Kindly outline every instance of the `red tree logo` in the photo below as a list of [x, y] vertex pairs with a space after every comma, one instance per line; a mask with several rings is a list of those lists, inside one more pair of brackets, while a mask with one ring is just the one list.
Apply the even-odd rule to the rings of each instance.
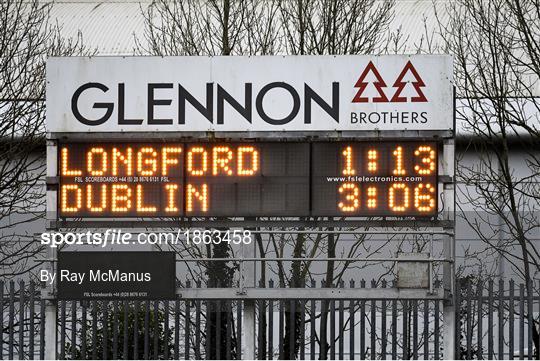
[[354, 87], [359, 89], [352, 101], [354, 103], [362, 103], [369, 102], [369, 97], [361, 97], [366, 88], [369, 83], [364, 81], [367, 76], [370, 72], [374, 75], [376, 79], [373, 83], [379, 95], [379, 96], [371, 98], [373, 102], [389, 102], [387, 97], [382, 90], [382, 88], [387, 86], [383, 79], [380, 75], [373, 63], [370, 61], [359, 78]]
[[411, 102], [428, 102], [424, 94], [421, 89], [425, 84], [414, 67], [409, 60], [396, 80], [393, 86], [397, 88], [395, 93], [390, 102], [407, 102], [407, 96], [401, 96], [401, 94], [408, 82], [403, 81], [404, 77], [410, 72], [415, 80], [410, 83], [414, 88], [416, 92], [416, 96], [411, 97]]

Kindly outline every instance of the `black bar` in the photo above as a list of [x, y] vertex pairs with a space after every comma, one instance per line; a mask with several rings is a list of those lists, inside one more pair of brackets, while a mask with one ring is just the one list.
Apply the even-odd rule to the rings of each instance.
[[[386, 360], [387, 350], [387, 314], [386, 316], [387, 308], [387, 304], [386, 300], [382, 300], [381, 303], [381, 313], [382, 311], [381, 318], [381, 358], [382, 360]], [[386, 288], [386, 283], [384, 280], [382, 286]]]
[[102, 345], [103, 350], [102, 351], [103, 359], [108, 359], [108, 316], [109, 312], [108, 308], [108, 304], [107, 300], [102, 302], [103, 312], [103, 323], [102, 332], [103, 336]]
[[200, 349], [201, 341], [201, 301], [196, 299], [195, 304], [195, 308], [196, 306], [195, 313], [196, 311], [195, 320], [196, 324], [195, 325], [195, 346], [194, 344], [195, 352], [195, 358], [197, 359], [201, 359], [201, 353]]
[[242, 303], [241, 301], [237, 301], [237, 334], [236, 341], [237, 347], [236, 352], [236, 356], [238, 360], [242, 359], [242, 354], [241, 352], [242, 348], [242, 344], [241, 340], [242, 340], [241, 336], [242, 324]]
[[[265, 316], [265, 299], [256, 301], [258, 311], [257, 316], [258, 314], [257, 331], [257, 359], [261, 360], [265, 358], [265, 352], [263, 334], [264, 336], [264, 330], [265, 325], [263, 324], [263, 320]], [[259, 287], [265, 287], [262, 281], [259, 282]]]
[[[30, 337], [29, 348], [29, 359], [34, 359], [34, 350], [35, 334], [34, 336], [35, 330], [35, 303], [34, 305], [35, 299], [35, 284], [31, 280], [29, 288], [29, 305], [30, 321], [29, 328], [30, 332], [29, 337]], [[0, 300], [0, 309], [3, 309], [1, 304]], [[3, 325], [0, 325], [0, 326], [3, 330]], [[1, 358], [1, 350], [0, 352], [0, 360]], [[0, 344], [0, 351], [2, 347]], [[3, 286], [0, 284], [0, 288]], [[0, 299], [2, 296], [0, 293]]]
[[[365, 317], [366, 319], [365, 312], [365, 300], [361, 300], [360, 303], [360, 355], [360, 359], [364, 360], [366, 356], [365, 341]], [[365, 280], [362, 279], [360, 285], [361, 288], [365, 288]]]
[[113, 318], [112, 322], [113, 332], [112, 358], [116, 360], [117, 358], [118, 360], [118, 329], [119, 325], [118, 320], [118, 301], [116, 300], [114, 301], [113, 302]]
[[274, 332], [273, 323], [273, 308], [274, 308], [273, 304], [273, 300], [269, 300], [268, 313], [268, 350], [267, 357], [269, 360], [273, 360], [273, 330]]
[[416, 300], [411, 300], [412, 305], [413, 319], [413, 332], [412, 330], [413, 338], [413, 359], [418, 359], [418, 301]]
[[295, 300], [290, 300], [289, 303], [289, 336], [289, 359], [291, 360], [295, 359], [294, 345], [295, 343], [295, 311], [296, 313], [295, 306]]
[[402, 327], [403, 333], [403, 339], [402, 358], [406, 360], [409, 359], [409, 345], [410, 339], [408, 317], [409, 310], [408, 309], [408, 301], [403, 299], [402, 303], [403, 307], [403, 317], [402, 321], [403, 325]]
[[500, 277], [498, 288], [498, 346], [499, 344], [498, 351], [498, 357], [500, 360], [504, 359], [504, 302], [502, 298], [504, 294], [504, 280]]
[[156, 361], [158, 358], [159, 351], [158, 338], [160, 326], [159, 313], [159, 301], [154, 301], [154, 344], [153, 342], [154, 349], [154, 353], [153, 357]]
[[[19, 333], [19, 350], [18, 355], [20, 360], [24, 359], [24, 312], [25, 290], [24, 281], [20, 281], [19, 286], [19, 325], [18, 329]], [[30, 332], [33, 333], [33, 329], [30, 329]]]
[[[429, 358], [429, 303], [428, 299], [423, 301], [424, 309], [423, 321], [424, 325], [423, 332], [424, 344], [423, 346], [424, 360], [428, 360]], [[472, 318], [472, 315], [469, 316]]]
[[97, 301], [93, 300], [95, 301], [92, 301], [92, 359], [96, 360], [97, 358], [97, 351], [98, 347], [97, 342]]
[[284, 311], [283, 300], [280, 300], [279, 303], [279, 352], [279, 356], [280, 360], [285, 358], [284, 353], [283, 341], [284, 335], [283, 336], [284, 324]]
[[303, 300], [298, 302], [300, 302], [300, 311], [299, 315], [300, 319], [300, 352], [299, 359], [304, 360], [305, 358], [305, 308], [306, 302], [307, 301]]
[[[470, 279], [467, 283], [467, 310], [466, 331], [466, 345], [467, 359], [471, 360], [472, 356], [472, 321], [473, 317], [472, 300], [472, 293], [471, 282]], [[481, 320], [478, 321], [481, 322]]]
[[338, 348], [339, 358], [341, 361], [344, 357], [344, 302], [343, 300], [339, 300], [339, 316], [338, 320], [339, 330], [339, 341]]
[[[349, 353], [349, 359], [354, 360], [355, 358], [355, 344], [354, 346], [355, 338], [355, 312], [354, 308], [355, 302], [351, 300], [349, 303], [349, 318], [350, 322], [349, 335], [349, 344], [350, 348]], [[351, 281], [351, 287], [354, 287], [354, 283], [355, 282]]]
[[134, 332], [133, 343], [133, 351], [134, 349], [133, 355], [133, 359], [137, 359], [139, 358], [138, 353], [138, 321], [140, 310], [140, 303], [137, 299], [134, 304], [135, 311], [134, 324], [134, 329], [133, 334]]
[[71, 349], [72, 359], [76, 359], [77, 358], [76, 353], [76, 349], [77, 341], [76, 343], [77, 336], [76, 338], [77, 324], [76, 303], [76, 301], [72, 301], [71, 304], [71, 328], [72, 326], [71, 335]]
[[[45, 300], [41, 298], [40, 303], [40, 355], [39, 357], [42, 361], [44, 359], [45, 351]], [[0, 354], [2, 353], [0, 348]]]
[[397, 321], [398, 323], [397, 316], [397, 300], [392, 300], [392, 359], [397, 359]]
[[[0, 337], [0, 360], [3, 360], [3, 338], [4, 322], [4, 318], [3, 315], [0, 319], [0, 330], [2, 330], [2, 334]], [[0, 281], [0, 310], [4, 310], [4, 281]], [[45, 327], [41, 327], [41, 331], [43, 332], [44, 328]], [[42, 312], [42, 316], [41, 319], [44, 319], [43, 314]]]
[[[3, 315], [0, 319], [0, 330], [2, 330], [2, 335], [0, 338], [0, 360], [4, 360], [3, 353], [3, 337], [4, 323], [4, 319]], [[0, 281], [0, 310], [3, 310], [4, 306], [3, 304], [4, 302], [4, 281]], [[43, 330], [43, 326], [41, 329]]]
[[144, 341], [143, 358], [146, 360], [150, 359], [149, 358], [149, 328], [150, 306], [150, 301], [146, 300], [145, 302], [144, 321]]
[[488, 358], [492, 360], [493, 359], [494, 359], [493, 336], [493, 281], [491, 278], [488, 283], [488, 323], [489, 327], [488, 328]]
[[[190, 307], [190, 301], [186, 299], [185, 304], [185, 316], [184, 320], [185, 324], [185, 341], [184, 339], [185, 347], [185, 360], [189, 359], [190, 351], [190, 318], [191, 314]], [[208, 338], [210, 334], [207, 334], [207, 338], [206, 342], [208, 346], [210, 342]], [[208, 306], [207, 308], [207, 316], [208, 314]], [[208, 358], [209, 356], [207, 353], [206, 357]], [[207, 324], [208, 322], [208, 317], [207, 319]]]
[[[231, 359], [231, 349], [232, 327], [232, 316], [231, 301], [227, 299], [225, 308], [226, 310], [226, 359], [229, 360]], [[263, 349], [262, 355], [264, 356], [264, 351]], [[259, 349], [259, 354], [260, 356], [261, 352]]]
[[524, 293], [525, 295], [524, 285], [520, 284], [520, 300], [519, 311], [520, 315], [519, 336], [519, 359], [522, 360], [524, 359], [524, 345], [525, 341], [524, 328], [524, 315], [525, 309], [524, 305], [525, 299]]
[[217, 300], [215, 304], [216, 310], [216, 333], [215, 338], [216, 342], [216, 357], [217, 359], [221, 359], [221, 329], [222, 325], [221, 318], [222, 312], [221, 305], [221, 301]]
[[482, 325], [483, 319], [483, 283], [480, 279], [477, 284], [477, 293], [478, 313], [477, 317], [478, 321], [477, 334], [477, 358], [482, 360], [483, 356], [483, 349], [482, 345], [483, 333], [483, 329]]
[[[129, 303], [126, 299], [123, 304], [124, 310], [123, 309], [124, 314], [123, 337], [123, 356], [124, 360], [125, 360], [129, 359], [129, 355], [128, 357], [129, 351], [128, 347], [129, 333], [128, 329], [129, 309]], [[135, 317], [138, 317], [137, 313], [135, 313]]]
[[440, 328], [439, 324], [440, 312], [439, 313], [440, 307], [440, 301], [436, 299], [435, 303], [434, 312], [435, 315], [434, 320], [434, 359], [437, 360], [439, 359], [439, 344]]
[[[209, 316], [210, 312], [210, 307], [211, 301], [206, 301], [205, 303], [206, 319], [205, 329], [206, 333], [205, 335], [206, 341], [205, 345], [206, 359], [211, 359], [210, 355], [211, 353], [210, 344], [211, 346], [210, 340], [212, 336], [211, 335], [211, 325]], [[185, 323], [185, 327], [187, 327], [188, 323], [188, 321], [186, 317]], [[190, 300], [186, 300], [186, 308], [187, 310], [187, 305], [189, 301]], [[189, 359], [186, 356], [185, 359]], [[187, 311], [186, 314], [187, 316]]]
[[[376, 337], [377, 339], [376, 332], [376, 300], [371, 300], [370, 303], [370, 345], [371, 351], [370, 349], [371, 359], [375, 360], [377, 356], [376, 353]], [[372, 281], [372, 288], [376, 287], [375, 286]]]
[[14, 286], [14, 281], [10, 281], [9, 286], [9, 309], [8, 324], [9, 329], [8, 350], [8, 358], [12, 360], [14, 359], [13, 355], [14, 355], [13, 351], [14, 339], [14, 312], [15, 314], [14, 305], [14, 295], [15, 291]]
[[331, 299], [330, 304], [330, 353], [330, 357], [328, 357], [332, 360], [336, 360], [335, 353], [335, 348], [336, 350], [335, 343], [336, 340], [335, 335], [335, 301]]
[[[180, 356], [179, 355], [179, 342], [180, 320], [180, 303], [178, 299], [175, 300], [174, 322], [175, 327], [174, 342], [174, 359], [178, 360]], [[197, 353], [195, 358], [200, 359], [200, 357], [197, 357]]]
[[82, 310], [82, 315], [81, 336], [81, 358], [86, 360], [87, 356], [87, 341], [86, 337], [87, 331], [87, 301], [80, 301], [81, 306]]
[[514, 359], [514, 319], [515, 315], [514, 304], [514, 283], [513, 279], [510, 279], [509, 286], [509, 300], [508, 304], [509, 310], [509, 350], [510, 352], [509, 357], [510, 361]]
[[60, 359], [64, 360], [65, 358], [66, 335], [66, 301], [61, 301], [61, 324], [60, 345]]

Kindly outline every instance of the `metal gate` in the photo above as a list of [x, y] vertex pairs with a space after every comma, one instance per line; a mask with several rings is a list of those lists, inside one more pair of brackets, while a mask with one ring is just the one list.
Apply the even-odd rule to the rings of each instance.
[[[1, 357], [12, 359], [44, 359], [46, 332], [57, 332], [57, 357], [61, 359], [120, 359], [155, 358], [172, 359], [241, 359], [243, 348], [243, 309], [248, 301], [232, 300], [118, 301], [58, 301], [57, 306], [57, 328], [45, 324], [45, 300], [41, 298], [39, 285], [9, 282], [5, 285], [2, 281], [0, 288], [2, 318]], [[256, 354], [259, 359], [438, 359], [444, 357], [442, 337], [444, 325], [441, 300], [397, 300], [377, 299], [343, 300], [286, 300], [256, 300]], [[516, 284], [513, 280], [505, 281], [463, 279], [458, 281], [456, 298], [457, 306], [456, 355], [462, 359], [486, 358], [493, 359], [537, 359], [540, 293], [527, 294], [525, 284]], [[359, 281], [361, 287], [386, 287], [385, 283]], [[355, 281], [339, 284], [334, 287], [355, 287]]]

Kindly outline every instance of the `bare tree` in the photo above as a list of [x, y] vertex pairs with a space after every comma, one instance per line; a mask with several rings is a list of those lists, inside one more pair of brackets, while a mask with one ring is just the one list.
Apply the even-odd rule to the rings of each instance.
[[[394, 0], [377, 1], [373, 0], [250, 0], [244, 1], [222, 0], [199, 0], [171, 1], [158, 0], [142, 11], [145, 18], [145, 31], [142, 39], [136, 39], [136, 53], [158, 55], [257, 55], [286, 54], [293, 55], [316, 54], [360, 54], [379, 53], [385, 50], [389, 43], [389, 24], [393, 17]], [[283, 257], [289, 252], [293, 258], [324, 256], [332, 258], [340, 255], [338, 244], [339, 235], [306, 235], [299, 232], [298, 234], [263, 237], [255, 236], [260, 257], [270, 256]], [[280, 286], [302, 287], [316, 275], [311, 273], [312, 262], [293, 261], [288, 270], [284, 262], [261, 262], [261, 275], [260, 284], [264, 287], [267, 283], [267, 270], [278, 276]], [[285, 310], [284, 356], [298, 355], [301, 319], [299, 302], [293, 304], [286, 302]], [[206, 281], [210, 285], [216, 283], [230, 285], [235, 265], [220, 263], [212, 265], [203, 262], [189, 269], [195, 275], [207, 274]], [[203, 250], [193, 248], [178, 250], [181, 256], [224, 257], [234, 254], [233, 250], [225, 244], [208, 246]], [[332, 287], [342, 282], [343, 275], [351, 263], [329, 261], [325, 269], [325, 287]], [[360, 237], [352, 243], [347, 242], [348, 250], [342, 255], [348, 257], [376, 253], [361, 248], [365, 237]], [[326, 336], [327, 322], [321, 322], [321, 348], [328, 350]], [[259, 312], [261, 330], [267, 330], [265, 312]], [[291, 345], [290, 338], [291, 331], [297, 336]], [[323, 314], [327, 317], [328, 307], [326, 302]], [[267, 345], [263, 343], [258, 346], [263, 352]], [[265, 338], [264, 331], [260, 337]]]
[[43, 202], [44, 198], [44, 167], [43, 156], [45, 132], [44, 126], [45, 112], [45, 60], [48, 55], [66, 55], [82, 53], [81, 39], [65, 40], [60, 37], [59, 26], [49, 23], [49, 12], [51, 4], [36, 1], [6, 0], [0, 2], [0, 194], [0, 234], [2, 245], [0, 249], [0, 274], [7, 278], [23, 274], [39, 265], [36, 261], [36, 256], [42, 249], [34, 240], [29, 225], [43, 218], [45, 211]]
[[[511, 0], [482, 1], [478, 0], [459, 0], [446, 5], [447, 18], [439, 15], [438, 21], [445, 51], [455, 55], [455, 71], [457, 94], [463, 104], [458, 110], [458, 116], [463, 123], [465, 133], [471, 135], [467, 150], [479, 154], [472, 164], [460, 161], [458, 173], [465, 186], [461, 195], [466, 207], [473, 209], [463, 217], [483, 242], [488, 245], [487, 251], [495, 253], [506, 260], [522, 278], [530, 295], [533, 291], [533, 279], [540, 269], [540, 251], [534, 237], [540, 229], [540, 200], [538, 183], [540, 179], [540, 100], [538, 92], [540, 79], [540, 2], [536, 0], [524, 2]], [[537, 352], [539, 348], [538, 328], [534, 327], [533, 337]]]
[[166, 56], [183, 55], [240, 55], [273, 54], [279, 47], [279, 41], [276, 22], [277, 0], [249, 0], [245, 1], [231, 0], [201, 0], [173, 1], [157, 0], [142, 12], [145, 19], [145, 31], [142, 39], [136, 38], [136, 53]]
[[395, 1], [391, 0], [378, 1], [372, 0], [335, 0], [331, 1], [321, 0], [284, 0], [279, 2], [279, 7], [283, 26], [282, 31], [284, 35], [285, 50], [287, 54], [314, 54], [319, 55], [328, 54], [332, 55], [355, 54], [377, 54], [386, 50], [389, 40], [389, 25], [394, 16], [393, 9]]

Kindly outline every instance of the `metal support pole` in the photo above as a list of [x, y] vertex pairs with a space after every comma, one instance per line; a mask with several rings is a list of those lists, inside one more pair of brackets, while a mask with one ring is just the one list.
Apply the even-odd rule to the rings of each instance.
[[[54, 285], [48, 284], [46, 288], [42, 290], [42, 298], [45, 299], [45, 333], [44, 331], [45, 337], [44, 343], [45, 349], [44, 355], [45, 359], [52, 360], [56, 359], [57, 355], [57, 303], [54, 292]], [[47, 269], [51, 274], [55, 272], [55, 262], [51, 260], [56, 259], [56, 252], [53, 248], [49, 247], [47, 249], [47, 258], [52, 261], [47, 262]]]
[[249, 360], [256, 360], [256, 352], [255, 348], [256, 340], [256, 330], [255, 307], [255, 300], [244, 300], [243, 319], [242, 342], [242, 359]]
[[[256, 360], [256, 327], [255, 300], [245, 299], [243, 301], [243, 310], [242, 351], [242, 359], [252, 360]], [[246, 291], [246, 287], [256, 287], [255, 272], [255, 266], [254, 262], [247, 262], [243, 261], [241, 265], [242, 274], [240, 276], [241, 286], [240, 288], [243, 295]], [[242, 258], [246, 258], [255, 257], [255, 243], [247, 245], [242, 243]]]
[[[454, 287], [455, 279], [455, 262], [443, 263], [443, 285], [445, 294], [445, 298], [443, 302], [443, 333], [444, 359], [452, 360], [456, 358], [456, 338], [455, 291]], [[443, 184], [444, 214], [445, 219], [452, 221], [455, 229], [455, 146], [453, 138], [445, 141], [444, 146], [444, 157], [442, 165], [443, 174], [451, 177], [452, 182]], [[443, 245], [444, 258], [448, 259], [455, 260], [455, 235], [449, 235]]]
[[[45, 359], [53, 360], [57, 358], [57, 304], [54, 284], [48, 283], [46, 287], [42, 291], [42, 296], [45, 301], [45, 338], [44, 343], [45, 351], [44, 353]], [[56, 211], [58, 184], [47, 181], [46, 230], [48, 231], [57, 229], [57, 209]], [[46, 156], [47, 158], [47, 179], [54, 179], [57, 174], [57, 146], [56, 141], [51, 140], [47, 140]], [[47, 246], [47, 256], [48, 262], [45, 263], [48, 271], [51, 276], [55, 271], [56, 249]]]
[[45, 354], [45, 359], [50, 360], [56, 360], [56, 325], [56, 305], [54, 300], [48, 300], [46, 304], [45, 313]]
[[456, 322], [455, 315], [455, 307], [453, 303], [447, 300], [443, 300], [443, 338], [444, 360], [455, 360], [456, 358], [455, 347], [456, 349], [455, 337], [456, 339], [455, 326]]

